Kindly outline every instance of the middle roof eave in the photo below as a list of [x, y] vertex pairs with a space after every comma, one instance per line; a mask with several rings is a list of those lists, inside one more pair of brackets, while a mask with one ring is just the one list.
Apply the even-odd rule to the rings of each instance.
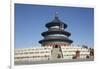
[[40, 35], [45, 36], [52, 34], [63, 34], [69, 37], [71, 34], [71, 33], [64, 31], [60, 30], [62, 31], [48, 31], [44, 32]]

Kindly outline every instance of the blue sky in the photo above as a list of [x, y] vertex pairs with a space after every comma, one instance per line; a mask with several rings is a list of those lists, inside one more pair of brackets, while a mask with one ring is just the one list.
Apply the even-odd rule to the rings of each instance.
[[73, 7], [50, 6], [40, 5], [24, 4], [15, 4], [15, 15], [14, 13], [15, 17], [15, 48], [21, 48], [32, 47], [39, 46], [41, 45], [37, 42], [42, 39], [44, 38], [41, 35], [42, 32], [47, 31], [47, 27], [46, 29], [45, 24], [53, 20], [54, 18], [55, 12], [58, 12], [58, 16], [60, 20], [67, 24], [69, 26], [64, 30], [70, 32], [72, 36], [68, 37], [74, 41], [73, 44], [77, 44], [82, 45], [84, 44], [90, 46], [88, 47], [92, 47], [94, 44], [94, 9], [92, 8]]

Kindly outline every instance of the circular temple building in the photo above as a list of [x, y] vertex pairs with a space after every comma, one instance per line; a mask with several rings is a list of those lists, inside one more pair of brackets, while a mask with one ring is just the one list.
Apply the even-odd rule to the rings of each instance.
[[57, 17], [57, 13], [54, 18], [51, 22], [49, 22], [45, 25], [48, 29], [49, 30], [41, 33], [41, 34], [44, 38], [44, 39], [39, 41], [39, 43], [43, 46], [52, 46], [56, 47], [60, 46], [64, 45], [62, 46], [67, 46], [71, 44], [73, 41], [69, 39], [69, 36], [72, 34], [66, 31], [65, 32], [65, 28], [67, 28], [67, 24], [66, 24], [60, 20], [58, 16]]

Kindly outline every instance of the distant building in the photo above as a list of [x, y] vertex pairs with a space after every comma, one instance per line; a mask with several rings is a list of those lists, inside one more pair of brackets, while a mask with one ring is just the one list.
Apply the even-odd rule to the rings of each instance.
[[69, 36], [72, 34], [68, 32], [63, 29], [67, 28], [67, 26], [64, 22], [60, 21], [57, 15], [58, 14], [56, 14], [53, 20], [53, 21], [50, 22], [45, 25], [48, 29], [48, 31], [42, 33], [42, 35], [44, 38], [44, 39], [39, 41], [39, 42], [41, 45], [41, 47], [33, 48], [29, 48], [15, 49], [15, 53], [14, 51], [15, 56], [14, 59], [15, 63], [19, 62], [30, 61], [28, 62], [33, 61], [33, 62], [36, 61], [51, 60], [62, 60], [66, 59], [64, 60], [73, 59], [88, 59], [90, 56], [90, 49], [88, 49], [85, 45], [84, 47], [80, 46], [73, 45], [73, 47], [71, 43], [73, 43], [73, 41], [69, 39]]

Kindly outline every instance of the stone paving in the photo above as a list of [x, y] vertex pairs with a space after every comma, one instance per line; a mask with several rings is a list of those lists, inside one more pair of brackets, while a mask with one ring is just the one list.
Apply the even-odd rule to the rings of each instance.
[[15, 65], [28, 65], [41, 64], [53, 63], [57, 63], [70, 62], [79, 62], [90, 61], [94, 61], [94, 58], [92, 57], [88, 59], [69, 59], [71, 60], [67, 59], [63, 59], [53, 60], [48, 60], [44, 61], [46, 60], [42, 61], [27, 61], [19, 62], [15, 62]]

